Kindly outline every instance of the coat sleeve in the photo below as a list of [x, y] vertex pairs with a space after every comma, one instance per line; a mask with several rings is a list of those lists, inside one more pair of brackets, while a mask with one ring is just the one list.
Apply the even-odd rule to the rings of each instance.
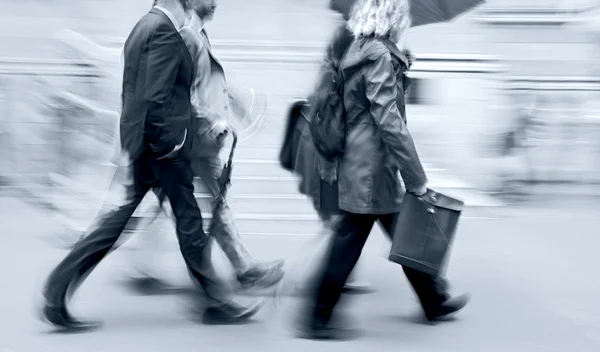
[[182, 59], [181, 55], [176, 55], [179, 51], [178, 32], [166, 25], [158, 27], [156, 32], [151, 39], [148, 51], [146, 65], [146, 80], [147, 84], [144, 88], [144, 97], [147, 104], [147, 120], [150, 125], [150, 130], [159, 143], [153, 146], [155, 152], [163, 154], [171, 152], [180, 142], [179, 137], [171, 135], [169, 127], [170, 122], [166, 107], [167, 103], [172, 99], [179, 67]]
[[403, 95], [398, 98], [399, 85], [401, 90], [402, 82], [397, 81], [390, 53], [385, 53], [378, 58], [368, 69], [366, 76], [366, 96], [370, 103], [370, 113], [379, 129], [384, 144], [397, 164], [404, 182], [408, 191], [416, 191], [422, 189], [428, 182], [411, 135], [408, 130], [405, 121], [397, 105], [398, 100], [404, 102]]
[[206, 59], [204, 55], [206, 56], [204, 44], [196, 33], [192, 27], [184, 27], [180, 32], [185, 44], [189, 51], [195, 66], [195, 72], [191, 90], [191, 97], [193, 117], [197, 119], [207, 119], [209, 111], [202, 98], [200, 95], [202, 91], [201, 86], [203, 80], [207, 79], [211, 72], [206, 72], [203, 63]]

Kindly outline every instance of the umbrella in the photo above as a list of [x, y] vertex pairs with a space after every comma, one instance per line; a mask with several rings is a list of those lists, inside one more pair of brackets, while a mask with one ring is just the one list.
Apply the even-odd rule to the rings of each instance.
[[423, 25], [446, 22], [450, 21], [479, 5], [485, 2], [485, 0], [411, 0], [411, 6], [412, 26], [414, 27]]
[[[413, 27], [437, 23], [447, 22], [452, 20], [464, 13], [485, 2], [485, 0], [410, 0], [412, 23]], [[330, 8], [335, 11], [339, 12], [346, 17], [356, 0], [330, 0]]]

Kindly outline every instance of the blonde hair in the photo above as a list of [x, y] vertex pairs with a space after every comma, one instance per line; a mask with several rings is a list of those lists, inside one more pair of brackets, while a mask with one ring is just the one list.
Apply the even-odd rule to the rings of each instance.
[[347, 26], [355, 37], [373, 37], [387, 38], [397, 43], [399, 49], [404, 50], [407, 46], [406, 37], [407, 31], [411, 24], [410, 9], [409, 0], [357, 0], [353, 6]]

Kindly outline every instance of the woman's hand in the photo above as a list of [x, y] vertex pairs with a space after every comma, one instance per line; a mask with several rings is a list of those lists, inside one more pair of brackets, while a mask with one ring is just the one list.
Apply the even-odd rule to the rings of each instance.
[[420, 197], [426, 194], [428, 189], [427, 186], [428, 185], [423, 185], [423, 186], [417, 189], [411, 190], [409, 190], [409, 192], [418, 197]]
[[415, 58], [410, 50], [406, 49], [402, 51], [402, 53], [406, 58], [408, 61], [408, 67], [407, 67], [409, 70], [413, 63]]

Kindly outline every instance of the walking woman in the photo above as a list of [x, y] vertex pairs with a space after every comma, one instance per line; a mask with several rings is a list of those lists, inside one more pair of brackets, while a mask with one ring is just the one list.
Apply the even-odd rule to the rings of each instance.
[[[406, 123], [404, 92], [409, 82], [405, 74], [409, 66], [408, 59], [403, 51], [406, 47], [406, 32], [410, 25], [409, 0], [357, 0], [351, 12], [347, 27], [355, 38], [341, 62], [341, 71], [344, 78], [343, 96], [348, 125], [344, 155], [340, 158], [338, 172], [340, 217], [336, 224], [327, 256], [301, 328], [304, 338], [344, 338], [349, 331], [335, 327], [331, 319], [348, 277], [360, 257], [361, 252], [375, 222], [379, 222], [391, 238], [393, 234], [404, 191], [397, 173], [400, 173], [408, 192], [421, 196], [427, 192], [427, 178]], [[404, 272], [420, 300], [426, 317], [432, 322], [459, 310], [467, 304], [467, 296], [462, 296], [452, 299], [446, 291], [444, 280], [404, 266]]]
[[[309, 114], [308, 107], [300, 105], [291, 111], [300, 115], [299, 120], [295, 125], [299, 141], [293, 144], [297, 146], [297, 150], [291, 154], [295, 156], [294, 171], [300, 178], [299, 191], [310, 198], [323, 226], [322, 232], [324, 236], [329, 236], [333, 225], [339, 213], [337, 175], [337, 163], [328, 161], [319, 156], [312, 139], [308, 119], [304, 113]], [[342, 58], [354, 39], [352, 34], [347, 27], [347, 23], [351, 2], [347, 0], [329, 0], [330, 9], [342, 15], [343, 23], [336, 30], [326, 49], [324, 61], [321, 68], [322, 72], [329, 72], [338, 68]], [[344, 290], [345, 292], [360, 293], [369, 293], [375, 291], [364, 277], [357, 278], [356, 269], [348, 278]], [[311, 277], [308, 281], [308, 286], [313, 281]], [[321, 75], [325, 80], [330, 76]], [[323, 245], [328, 240], [323, 237]], [[306, 291], [302, 287], [300, 291]], [[309, 271], [313, 267], [309, 266]], [[307, 285], [306, 281], [303, 285]]]

